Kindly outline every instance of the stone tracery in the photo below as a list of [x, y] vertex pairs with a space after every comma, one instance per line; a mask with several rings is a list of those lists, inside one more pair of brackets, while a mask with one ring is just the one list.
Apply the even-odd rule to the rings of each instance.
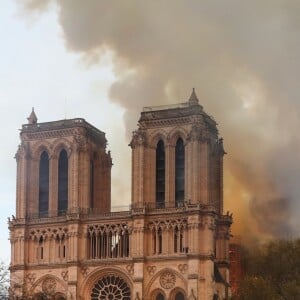
[[123, 224], [106, 224], [92, 225], [88, 227], [88, 238], [89, 242], [88, 251], [88, 258], [91, 259], [114, 258], [123, 257], [129, 257], [130, 247], [130, 241], [129, 236], [131, 231], [128, 225], [125, 223]]
[[166, 289], [170, 289], [175, 286], [176, 281], [176, 277], [172, 272], [168, 271], [165, 271], [160, 277], [160, 283], [162, 287]]
[[151, 254], [153, 255], [162, 254], [164, 248], [163, 243], [168, 242], [161, 237], [166, 234], [166, 235], [173, 245], [171, 253], [183, 253], [187, 251], [186, 247], [187, 239], [187, 219], [164, 219], [158, 220], [153, 221], [148, 224], [148, 229], [151, 234]]
[[114, 275], [103, 276], [100, 280], [98, 280], [92, 289], [91, 296], [91, 300], [130, 300], [131, 298], [131, 293], [130, 289], [128, 285], [124, 279], [118, 276]]

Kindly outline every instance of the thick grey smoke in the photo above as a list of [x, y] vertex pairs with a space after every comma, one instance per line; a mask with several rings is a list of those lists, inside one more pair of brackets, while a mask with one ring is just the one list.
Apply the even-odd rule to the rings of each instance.
[[[245, 229], [279, 236], [287, 233], [295, 234], [300, 225], [298, 220], [300, 192], [299, 185], [300, 163], [300, 140], [299, 136], [300, 120], [299, 82], [300, 58], [300, 2], [287, 0], [219, 1], [179, 0], [149, 1], [64, 0], [60, 1], [51, 0], [57, 6], [66, 46], [71, 51], [80, 52], [89, 63], [96, 63], [103, 52], [110, 49], [114, 54], [115, 70], [118, 80], [110, 89], [110, 98], [126, 109], [126, 124], [129, 137], [136, 124], [140, 110], [144, 106], [187, 101], [192, 88], [196, 88], [201, 103], [206, 111], [214, 116], [220, 124], [219, 128], [225, 140], [226, 149], [229, 154], [226, 158], [226, 183], [225, 193], [228, 209], [234, 212], [236, 222], [235, 231], [241, 231]], [[42, 8], [39, 1], [28, 1], [23, 4], [25, 9], [37, 12]]]

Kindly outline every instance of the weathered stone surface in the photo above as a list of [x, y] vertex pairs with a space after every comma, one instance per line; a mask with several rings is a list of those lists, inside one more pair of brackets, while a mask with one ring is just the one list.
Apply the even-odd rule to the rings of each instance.
[[[16, 216], [9, 223], [12, 254], [11, 269], [12, 287], [16, 295], [37, 299], [45, 295], [53, 299], [99, 299], [100, 295], [108, 299], [156, 299], [161, 295], [166, 299], [175, 299], [176, 295], [185, 299], [212, 299], [216, 293], [224, 300], [229, 293], [228, 250], [229, 232], [232, 219], [230, 214], [223, 215], [223, 141], [219, 139], [215, 121], [204, 112], [194, 91], [187, 103], [169, 107], [148, 108], [142, 112], [138, 130], [134, 133], [130, 145], [132, 149], [132, 205], [128, 211], [112, 212], [110, 195], [111, 185], [110, 171], [112, 164], [110, 153], [106, 151], [105, 134], [82, 119], [63, 120], [38, 124], [36, 116], [32, 113], [28, 124], [23, 125], [21, 132], [21, 144], [17, 152], [17, 196]], [[66, 211], [58, 212], [59, 168], [59, 157], [62, 150], [68, 153], [68, 205]], [[41, 155], [45, 150], [49, 158], [49, 199], [47, 212], [42, 214], [39, 210], [40, 189], [39, 172]], [[184, 150], [184, 182], [182, 201], [176, 201], [176, 146], [179, 139], [183, 140]], [[157, 203], [157, 163], [156, 150], [159, 140], [164, 142], [164, 203]]]

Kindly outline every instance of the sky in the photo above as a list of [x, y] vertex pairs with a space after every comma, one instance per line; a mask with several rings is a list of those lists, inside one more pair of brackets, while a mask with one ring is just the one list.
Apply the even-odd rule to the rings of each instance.
[[112, 205], [124, 205], [130, 202], [130, 149], [128, 145], [142, 107], [188, 101], [193, 86], [205, 111], [217, 120], [220, 134], [223, 138], [226, 151], [224, 177], [225, 210], [233, 212], [234, 219], [233, 234], [242, 234], [245, 241], [262, 240], [272, 237], [292, 237], [299, 236], [300, 191], [299, 187], [300, 161], [300, 111], [299, 88], [300, 52], [300, 2], [291, 0], [216, 1], [176, 0], [155, 1], [47, 0], [0, 0], [0, 35], [1, 39], [0, 56], [0, 101], [2, 125], [0, 132], [1, 140], [0, 201], [2, 208], [0, 214], [0, 258], [9, 259], [9, 245], [6, 218], [15, 212], [15, 173], [16, 165], [14, 157], [19, 141], [18, 132], [34, 106], [39, 122], [78, 117], [82, 117], [106, 133], [113, 159], [112, 180]]

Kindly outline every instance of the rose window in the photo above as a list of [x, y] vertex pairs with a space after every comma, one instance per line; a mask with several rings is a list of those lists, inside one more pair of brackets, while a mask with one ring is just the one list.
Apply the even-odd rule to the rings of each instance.
[[172, 273], [168, 271], [167, 271], [163, 273], [160, 278], [160, 283], [162, 287], [166, 289], [170, 289], [170, 288], [174, 287], [176, 280], [176, 276]]
[[52, 278], [47, 278], [43, 281], [42, 286], [43, 293], [44, 292], [48, 294], [51, 294], [55, 292], [56, 286], [56, 281]]
[[91, 293], [91, 300], [130, 300], [131, 294], [130, 289], [125, 281], [121, 278], [117, 276], [111, 275], [104, 277], [97, 282], [94, 286]]

